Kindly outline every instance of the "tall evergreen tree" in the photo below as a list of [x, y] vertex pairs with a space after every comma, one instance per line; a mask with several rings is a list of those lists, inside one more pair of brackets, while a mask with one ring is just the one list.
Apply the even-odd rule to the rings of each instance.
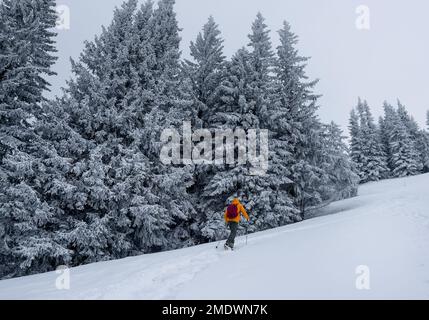
[[210, 16], [207, 23], [203, 27], [203, 31], [198, 34], [195, 42], [191, 42], [190, 50], [193, 61], [186, 60], [186, 70], [192, 82], [194, 95], [198, 102], [198, 119], [202, 120], [204, 125], [208, 125], [208, 122], [212, 115], [212, 109], [216, 102], [217, 96], [222, 79], [224, 75], [226, 63], [223, 51], [223, 40], [220, 36], [220, 31], [212, 16]]
[[274, 65], [274, 54], [272, 50], [272, 46], [269, 34], [270, 31], [265, 23], [265, 19], [259, 11], [255, 20], [252, 25], [252, 31], [249, 37], [250, 41], [248, 45], [251, 49], [250, 56], [250, 60], [251, 72], [250, 76], [252, 81], [250, 86], [251, 94], [250, 98], [252, 101], [249, 107], [256, 116], [262, 119], [264, 114], [267, 112], [270, 99], [272, 80], [272, 72]]
[[[215, 127], [216, 106], [220, 104], [220, 97], [221, 85], [224, 80], [226, 73], [226, 59], [223, 53], [223, 40], [217, 24], [215, 23], [214, 18], [210, 16], [202, 31], [197, 36], [196, 40], [190, 44], [190, 49], [192, 60], [185, 60], [184, 69], [192, 84], [192, 90], [196, 108], [196, 117], [190, 119], [192, 124], [196, 129], [203, 128], [211, 129]], [[197, 224], [201, 225], [197, 230], [202, 230], [197, 237], [211, 238], [215, 237], [214, 233], [219, 231], [218, 225], [219, 219], [207, 226], [206, 221], [214, 221], [206, 209], [209, 200], [202, 195], [203, 191], [207, 184], [217, 172], [217, 167], [210, 164], [195, 164], [194, 177], [194, 185], [189, 191], [194, 198], [193, 202], [197, 211], [201, 212], [197, 217]]]
[[381, 131], [384, 128], [378, 128], [375, 123], [371, 113], [370, 108], [366, 101], [363, 101], [359, 98], [358, 104], [355, 110], [352, 111], [350, 121], [351, 147], [351, 156], [355, 163], [362, 183], [370, 181], [377, 181], [386, 177], [388, 174], [386, 151], [382, 143]]
[[376, 126], [370, 110], [370, 108], [366, 101], [360, 101], [358, 107], [358, 111], [361, 117], [361, 135], [363, 152], [366, 158], [366, 162], [364, 166], [363, 178], [362, 182], [373, 181], [377, 181], [386, 177], [388, 172], [386, 156], [383, 149], [379, 130]]
[[18, 1], [5, 0], [0, 3], [0, 46], [2, 50], [0, 57], [0, 223], [0, 274], [14, 276], [50, 270], [56, 265], [67, 263], [70, 259], [70, 252], [60, 244], [56, 236], [61, 221], [57, 208], [49, 202], [49, 196], [46, 191], [50, 182], [61, 176], [61, 166], [68, 165], [59, 158], [49, 144], [37, 133], [44, 116], [42, 105], [44, 91], [48, 89], [47, 77], [54, 74], [50, 68], [55, 63], [54, 31], [56, 19], [54, 6], [55, 2], [51, 0], [32, 1], [28, 0]]
[[359, 121], [359, 117], [357, 113], [355, 108], [351, 110], [349, 122], [350, 142], [350, 154], [351, 158], [355, 165], [358, 174], [360, 179], [364, 178], [362, 173], [364, 172], [364, 167], [367, 162], [367, 159], [362, 151], [363, 149], [362, 144], [363, 146], [362, 135]]
[[[175, 128], [192, 115], [189, 84], [182, 78], [179, 61], [179, 31], [173, 9], [174, 1], [162, 0], [154, 10], [151, 2], [146, 3], [136, 12], [137, 4], [136, 0], [129, 0], [116, 10], [111, 25], [103, 30], [101, 36], [87, 44], [79, 62], [74, 64], [75, 79], [69, 83], [68, 94], [62, 103], [64, 111], [69, 115], [69, 125], [93, 145], [89, 155], [76, 161], [75, 170], [78, 177], [76, 191], [87, 195], [83, 208], [72, 208], [81, 212], [81, 217], [72, 231], [89, 234], [92, 225], [97, 224], [102, 235], [94, 235], [94, 246], [102, 255], [92, 252], [80, 258], [84, 262], [125, 256], [131, 253], [148, 252], [184, 245], [190, 238], [187, 220], [195, 213], [185, 190], [192, 181], [191, 168], [177, 168], [163, 165], [159, 157], [161, 146], [159, 142], [162, 130], [170, 127]], [[101, 69], [98, 61], [101, 53], [105, 62]], [[71, 234], [70, 239], [77, 238]]]
[[[274, 63], [269, 32], [261, 14], [258, 14], [252, 25], [252, 31], [249, 36], [250, 41], [248, 45], [250, 51], [245, 48], [240, 49], [233, 57], [227, 68], [227, 76], [222, 81], [218, 95], [218, 101], [215, 105], [214, 114], [210, 122], [214, 128], [221, 128], [234, 130], [238, 128], [246, 130], [263, 128], [260, 120], [268, 107], [271, 93], [269, 89], [273, 82], [271, 72]], [[252, 223], [251, 230], [265, 229], [279, 225], [282, 214], [274, 211], [275, 203], [274, 194], [270, 194], [270, 181], [267, 175], [260, 176], [251, 175], [249, 163], [243, 164], [235, 163], [233, 167], [226, 166], [222, 167], [218, 166], [215, 174], [210, 180], [204, 190], [203, 196], [207, 204], [207, 213], [211, 218], [208, 225], [202, 231], [208, 237], [215, 237], [213, 230], [217, 230], [222, 221], [223, 209], [228, 201], [239, 194], [247, 209], [252, 210], [254, 217]], [[242, 148], [246, 146], [238, 146]]]
[[382, 146], [386, 155], [387, 159], [387, 163], [390, 173], [390, 177], [393, 171], [394, 165], [392, 162], [392, 151], [390, 141], [392, 132], [394, 128], [394, 125], [396, 121], [396, 111], [392, 105], [385, 101], [383, 105], [384, 113], [384, 117], [381, 118], [379, 122], [380, 126], [380, 131]]
[[412, 116], [409, 115], [407, 110], [405, 106], [398, 100], [398, 104], [397, 111], [399, 117], [405, 126], [409, 134], [411, 141], [413, 152], [416, 156], [416, 160], [418, 164], [418, 172], [422, 171], [426, 161], [425, 158], [425, 152], [424, 143], [421, 139], [420, 134], [420, 129], [417, 123]]
[[424, 130], [419, 130], [417, 134], [416, 142], [417, 148], [420, 158], [421, 167], [420, 168], [422, 173], [426, 173], [429, 172], [429, 134]]
[[10, 153], [31, 139], [30, 129], [25, 128], [34, 123], [35, 117], [40, 112], [39, 105], [43, 100], [43, 91], [48, 89], [48, 83], [45, 77], [54, 74], [50, 68], [54, 63], [56, 59], [54, 55], [53, 38], [56, 34], [51, 31], [55, 24], [54, 0], [32, 1], [28, 0], [20, 1], [5, 0], [0, 3], [1, 14], [0, 19], [0, 45], [2, 49], [0, 59], [0, 156], [0, 161], [6, 153]]
[[322, 187], [322, 199], [325, 201], [334, 201], [356, 196], [357, 192], [357, 186], [359, 182], [359, 177], [353, 162], [350, 161], [349, 150], [345, 142], [344, 143], [345, 138], [339, 126], [332, 121], [329, 125], [323, 125], [322, 139], [323, 153], [323, 168], [328, 176], [328, 183]]
[[[273, 109], [268, 112], [270, 123], [275, 125], [270, 129], [275, 133], [274, 138], [280, 143], [279, 156], [273, 158], [274, 163], [290, 171], [286, 176], [292, 182], [291, 186], [293, 190], [295, 206], [299, 209], [301, 217], [304, 218], [308, 207], [316, 206], [322, 202], [318, 189], [325, 181], [324, 174], [319, 165], [321, 146], [319, 136], [321, 128], [320, 123], [316, 115], [318, 97], [313, 90], [318, 81], [309, 81], [305, 73], [306, 62], [309, 58], [300, 56], [296, 48], [298, 37], [292, 33], [289, 23], [284, 22], [283, 28], [279, 31], [280, 43], [277, 49], [277, 60], [275, 68], [276, 80]], [[288, 157], [281, 156], [285, 151], [289, 153]], [[281, 160], [286, 161], [283, 165]]]
[[413, 142], [407, 127], [403, 120], [396, 110], [392, 108], [386, 108], [387, 113], [385, 116], [385, 120], [389, 125], [389, 130], [387, 131], [388, 137], [388, 141], [391, 155], [390, 164], [392, 171], [392, 175], [395, 177], [401, 177], [418, 174], [419, 170], [419, 165], [418, 156], [414, 147]]

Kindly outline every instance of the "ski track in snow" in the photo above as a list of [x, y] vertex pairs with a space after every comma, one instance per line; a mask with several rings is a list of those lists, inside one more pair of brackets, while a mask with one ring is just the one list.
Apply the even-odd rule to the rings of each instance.
[[[408, 298], [429, 299], [429, 198], [427, 194], [429, 183], [429, 174], [414, 177], [381, 181], [361, 186], [358, 197], [333, 203], [319, 212], [314, 218], [295, 224], [249, 235], [247, 246], [244, 236], [237, 238], [237, 250], [233, 252], [215, 249], [217, 242], [178, 250], [91, 264], [70, 269], [70, 290], [57, 290], [54, 283], [59, 275], [54, 272], [8, 280], [0, 281], [0, 299], [231, 299], [336, 298], [353, 299]], [[355, 287], [355, 266], [366, 263], [371, 269], [371, 291], [358, 291]]]

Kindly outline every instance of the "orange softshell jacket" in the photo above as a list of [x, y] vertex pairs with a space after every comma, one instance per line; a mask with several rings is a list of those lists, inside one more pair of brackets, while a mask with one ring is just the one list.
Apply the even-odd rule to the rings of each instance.
[[238, 215], [236, 218], [232, 219], [231, 219], [227, 217], [227, 210], [225, 210], [224, 216], [225, 222], [235, 222], [239, 223], [239, 222], [241, 218], [241, 214], [245, 217], [247, 221], [249, 221], [249, 217], [246, 211], [243, 206], [238, 199], [234, 199], [231, 203], [237, 206]]

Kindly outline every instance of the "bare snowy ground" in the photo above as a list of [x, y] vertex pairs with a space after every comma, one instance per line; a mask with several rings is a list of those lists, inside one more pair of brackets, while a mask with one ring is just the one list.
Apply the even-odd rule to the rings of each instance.
[[[60, 290], [56, 289], [56, 280], [59, 275], [54, 272], [4, 281], [0, 281], [0, 299], [297, 299], [301, 298], [314, 299], [395, 299], [406, 298], [429, 299], [429, 174], [415, 177], [383, 181], [362, 186], [358, 197], [334, 203], [321, 212], [321, 216], [301, 223], [250, 235], [246, 246], [244, 238], [238, 238], [238, 248], [234, 253], [215, 249], [215, 244], [208, 244], [185, 249], [77, 267], [70, 270], [70, 290]], [[359, 290], [355, 284], [363, 275], [371, 289]], [[358, 266], [364, 266], [369, 273], [364, 275], [355, 273]]]

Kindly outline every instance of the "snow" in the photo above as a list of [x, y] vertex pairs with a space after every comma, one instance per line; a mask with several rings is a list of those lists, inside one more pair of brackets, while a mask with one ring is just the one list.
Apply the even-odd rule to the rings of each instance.
[[[214, 243], [173, 251], [93, 264], [70, 269], [70, 290], [58, 290], [55, 285], [58, 275], [54, 272], [8, 280], [0, 281], [0, 299], [288, 299], [306, 298], [311, 299], [429, 299], [429, 199], [428, 194], [429, 174], [417, 176], [366, 184], [360, 187], [358, 197], [334, 203], [320, 212], [317, 217], [292, 225], [250, 235], [246, 246], [244, 237], [237, 238], [237, 251], [228, 252], [216, 248]], [[370, 290], [360, 290], [356, 289], [356, 269], [361, 265], [369, 267]]]

